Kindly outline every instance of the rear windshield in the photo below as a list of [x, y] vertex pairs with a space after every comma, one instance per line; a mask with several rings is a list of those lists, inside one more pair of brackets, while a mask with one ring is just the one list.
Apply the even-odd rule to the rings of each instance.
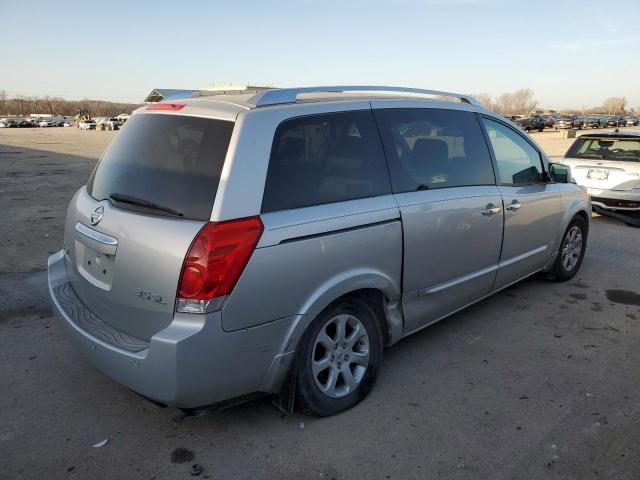
[[640, 138], [636, 139], [622, 139], [608, 137], [610, 138], [579, 138], [567, 153], [566, 157], [576, 158], [593, 159], [619, 161], [640, 161]]
[[[175, 115], [139, 114], [133, 116], [116, 136], [97, 164], [87, 186], [89, 194], [98, 200], [111, 199], [118, 207], [134, 209], [161, 215], [171, 213], [188, 219], [209, 220], [230, 138], [234, 126], [233, 122]], [[146, 208], [138, 204], [145, 203], [154, 203], [161, 208]]]

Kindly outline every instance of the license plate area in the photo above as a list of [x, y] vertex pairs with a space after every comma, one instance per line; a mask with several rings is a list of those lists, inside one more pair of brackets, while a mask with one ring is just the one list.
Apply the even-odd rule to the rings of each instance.
[[115, 255], [110, 255], [99, 251], [77, 240], [75, 241], [76, 263], [78, 272], [89, 282], [95, 286], [106, 291], [111, 291], [114, 272], [115, 260]]
[[603, 169], [589, 169], [587, 173], [587, 178], [593, 180], [597, 180], [604, 181], [608, 180], [609, 176], [609, 170]]

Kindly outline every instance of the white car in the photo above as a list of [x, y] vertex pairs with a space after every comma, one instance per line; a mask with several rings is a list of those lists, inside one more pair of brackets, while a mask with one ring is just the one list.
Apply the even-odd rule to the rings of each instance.
[[81, 120], [78, 125], [81, 130], [94, 130], [96, 129], [96, 125], [95, 121], [91, 120]]
[[41, 127], [52, 127], [57, 126], [57, 121], [53, 120], [42, 120], [38, 122], [38, 126]]
[[115, 117], [111, 117], [102, 119], [97, 122], [96, 129], [103, 130], [109, 130], [114, 131], [120, 129], [121, 123], [119, 119]]
[[616, 132], [596, 134], [585, 134], [576, 139], [561, 162], [570, 166], [574, 180], [586, 189], [591, 196], [593, 210], [597, 213], [617, 218], [632, 226], [640, 226], [640, 131], [630, 131]]

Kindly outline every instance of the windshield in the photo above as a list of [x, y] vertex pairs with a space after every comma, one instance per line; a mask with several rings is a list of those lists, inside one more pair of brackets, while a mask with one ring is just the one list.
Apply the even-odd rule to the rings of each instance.
[[234, 124], [233, 122], [177, 115], [139, 114], [133, 116], [120, 131], [101, 158], [90, 178], [87, 187], [89, 194], [98, 200], [124, 198], [135, 198], [137, 202], [118, 202], [117, 207], [137, 209], [141, 204], [156, 205], [179, 212], [184, 218], [209, 221], [223, 165]]
[[567, 153], [566, 157], [577, 158], [594, 159], [618, 161], [640, 161], [640, 138], [636, 139], [603, 137], [605, 138], [579, 138]]

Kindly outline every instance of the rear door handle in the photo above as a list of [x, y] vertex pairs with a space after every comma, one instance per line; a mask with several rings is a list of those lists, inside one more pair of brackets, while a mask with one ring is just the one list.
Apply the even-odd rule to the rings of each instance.
[[506, 205], [506, 210], [512, 211], [519, 210], [522, 206], [523, 205], [516, 200], [513, 200], [507, 207]]
[[486, 216], [491, 216], [495, 214], [500, 213], [502, 209], [500, 207], [496, 207], [492, 204], [490, 202], [484, 210], [482, 210], [482, 214]]

